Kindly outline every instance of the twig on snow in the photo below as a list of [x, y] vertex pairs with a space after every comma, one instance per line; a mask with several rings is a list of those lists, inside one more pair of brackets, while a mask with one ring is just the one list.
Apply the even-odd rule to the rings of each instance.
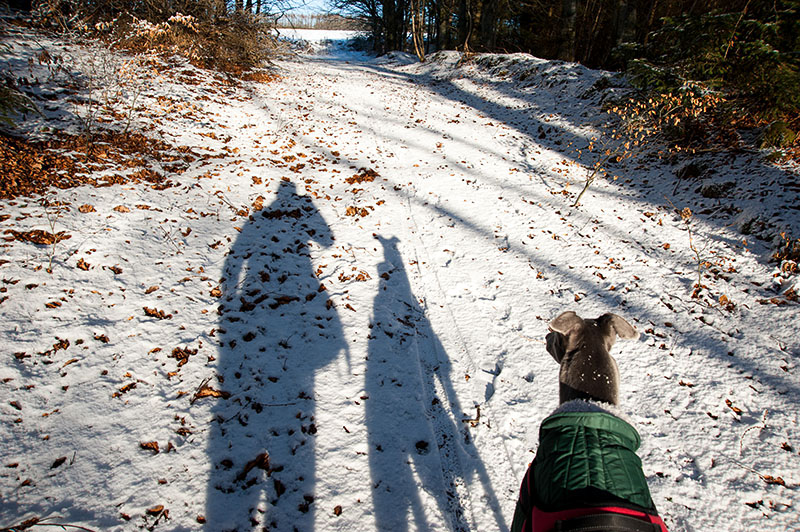
[[87, 532], [97, 532], [94, 530], [78, 525], [66, 523], [46, 522], [45, 520], [51, 518], [46, 518], [42, 519], [37, 517], [33, 517], [24, 521], [20, 524], [5, 528], [0, 529], [0, 532], [21, 532], [30, 529], [35, 526], [39, 527], [41, 526], [60, 527], [63, 529], [71, 528], [69, 529], [81, 530]]

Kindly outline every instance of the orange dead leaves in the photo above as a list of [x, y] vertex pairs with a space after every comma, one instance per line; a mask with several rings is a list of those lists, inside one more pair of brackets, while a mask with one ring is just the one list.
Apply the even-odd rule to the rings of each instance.
[[732, 401], [730, 399], [726, 399], [725, 402], [728, 407], [735, 413], [739, 415], [740, 415], [744, 412], [741, 409], [733, 405]]
[[261, 83], [270, 83], [281, 79], [281, 76], [276, 74], [264, 71], [248, 71], [241, 74], [240, 76], [241, 80]]
[[232, 395], [228, 392], [224, 391], [215, 389], [210, 386], [204, 382], [198, 389], [195, 393], [190, 403], [194, 403], [198, 399], [206, 397], [211, 397], [225, 399], [227, 399]]
[[375, 170], [366, 168], [360, 168], [357, 174], [355, 174], [345, 180], [348, 184], [357, 184], [368, 182], [373, 182], [379, 175]]
[[361, 207], [361, 208], [353, 206], [348, 206], [345, 211], [345, 215], [355, 217], [355, 216], [364, 217], [368, 216], [371, 212], [365, 208]]
[[173, 314], [166, 314], [163, 310], [159, 310], [154, 308], [143, 307], [144, 313], [148, 316], [153, 317], [159, 319], [171, 319]]
[[159, 445], [157, 441], [152, 441], [150, 442], [140, 442], [140, 448], [151, 451], [155, 454], [158, 454], [160, 452]]
[[119, 392], [114, 392], [112, 395], [113, 398], [117, 398], [135, 388], [136, 388], [137, 384], [136, 382], [132, 382], [130, 383], [125, 385], [121, 387], [118, 391]]
[[21, 231], [7, 230], [3, 233], [13, 235], [5, 240], [14, 240], [28, 242], [40, 245], [52, 245], [61, 241], [71, 238], [71, 236], [65, 232], [52, 233], [42, 230]]
[[[94, 186], [105, 186], [130, 182], [147, 182], [160, 189], [172, 186], [166, 177], [148, 168], [155, 160], [174, 172], [182, 172], [197, 158], [188, 148], [176, 148], [162, 141], [150, 138], [138, 133], [122, 133], [103, 131], [94, 135], [91, 143], [83, 136], [59, 134], [45, 141], [34, 141], [0, 133], [0, 198], [6, 199], [45, 193], [50, 186], [64, 189], [87, 184]], [[140, 168], [127, 176], [116, 174], [96, 179], [91, 176], [104, 169], [133, 168]]]
[[186, 364], [189, 360], [190, 356], [197, 354], [198, 350], [194, 349], [177, 347], [173, 349], [173, 350], [170, 356], [178, 361], [178, 368], [179, 368]]

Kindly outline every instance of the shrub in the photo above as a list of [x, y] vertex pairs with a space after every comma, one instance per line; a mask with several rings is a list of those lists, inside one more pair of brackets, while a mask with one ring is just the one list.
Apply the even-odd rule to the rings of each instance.
[[271, 33], [272, 24], [268, 18], [242, 11], [229, 12], [223, 3], [213, 0], [155, 0], [131, 5], [122, 10], [115, 2], [87, 0], [43, 0], [37, 6], [35, 17], [39, 25], [59, 28], [66, 31], [80, 31], [109, 39], [112, 44], [136, 52], [174, 53], [186, 57], [197, 66], [219, 70], [236, 75], [263, 65], [274, 53], [276, 45]]

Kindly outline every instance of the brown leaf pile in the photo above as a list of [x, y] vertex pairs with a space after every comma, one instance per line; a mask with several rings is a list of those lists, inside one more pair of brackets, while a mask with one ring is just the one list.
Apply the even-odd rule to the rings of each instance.
[[[14, 240], [28, 242], [41, 245], [50, 245], [72, 237], [64, 231], [55, 234], [42, 230], [34, 230], [22, 232], [13, 230], [6, 230], [3, 234], [11, 234]], [[2, 176], [0, 176], [0, 180], [2, 180]], [[2, 197], [1, 192], [0, 197]]]
[[144, 313], [148, 316], [153, 317], [159, 319], [171, 319], [173, 315], [164, 313], [164, 311], [153, 308], [143, 307]]
[[173, 350], [170, 356], [178, 361], [178, 366], [179, 368], [186, 364], [191, 356], [197, 354], [198, 350], [196, 349], [176, 347]]
[[[197, 158], [186, 148], [176, 148], [162, 141], [151, 139], [139, 133], [121, 133], [106, 131], [96, 134], [89, 143], [85, 137], [61, 133], [46, 141], [35, 141], [0, 133], [0, 200], [45, 193], [50, 186], [64, 189], [87, 184], [94, 186], [104, 186], [129, 182], [148, 182], [159, 188], [167, 188], [172, 185], [166, 177], [147, 168], [155, 160], [179, 173]], [[129, 176], [117, 174], [97, 179], [91, 177], [102, 169], [141, 168]]]
[[352, 185], [357, 183], [372, 182], [377, 177], [379, 177], [379, 175], [375, 170], [367, 168], [360, 168], [358, 173], [346, 179], [347, 183]]
[[281, 80], [281, 76], [275, 74], [270, 72], [262, 71], [246, 71], [241, 74], [240, 79], [245, 81], [249, 81], [263, 83], [270, 83], [277, 80]]

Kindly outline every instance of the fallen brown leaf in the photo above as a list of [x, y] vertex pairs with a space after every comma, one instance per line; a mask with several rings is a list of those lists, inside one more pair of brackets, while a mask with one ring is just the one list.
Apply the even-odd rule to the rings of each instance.
[[193, 403], [197, 399], [205, 397], [213, 397], [217, 398], [228, 399], [231, 395], [230, 393], [221, 390], [217, 390], [212, 388], [205, 383], [195, 394], [192, 400]]
[[159, 449], [159, 445], [157, 441], [153, 441], [149, 442], [140, 442], [140, 448], [147, 450], [153, 451], [155, 455], [160, 452]]
[[725, 402], [728, 407], [736, 413], [736, 414], [741, 415], [743, 411], [737, 407], [733, 405], [732, 401], [726, 398]]
[[112, 394], [112, 397], [117, 398], [135, 388], [136, 388], [137, 384], [136, 382], [132, 382], [120, 388], [119, 391]]
[[268, 476], [271, 473], [269, 455], [266, 451], [257, 455], [257, 456], [246, 464], [241, 472], [237, 475], [236, 480], [241, 482], [245, 480], [247, 475], [252, 469], [257, 468], [267, 471]]
[[173, 349], [173, 350], [170, 356], [171, 358], [175, 358], [178, 362], [178, 367], [182, 367], [184, 365], [188, 362], [190, 356], [197, 354], [198, 350], [194, 349], [177, 347]]
[[163, 310], [159, 310], [154, 308], [143, 307], [144, 313], [148, 316], [153, 317], [159, 319], [169, 319], [173, 318], [171, 314], [165, 314]]

